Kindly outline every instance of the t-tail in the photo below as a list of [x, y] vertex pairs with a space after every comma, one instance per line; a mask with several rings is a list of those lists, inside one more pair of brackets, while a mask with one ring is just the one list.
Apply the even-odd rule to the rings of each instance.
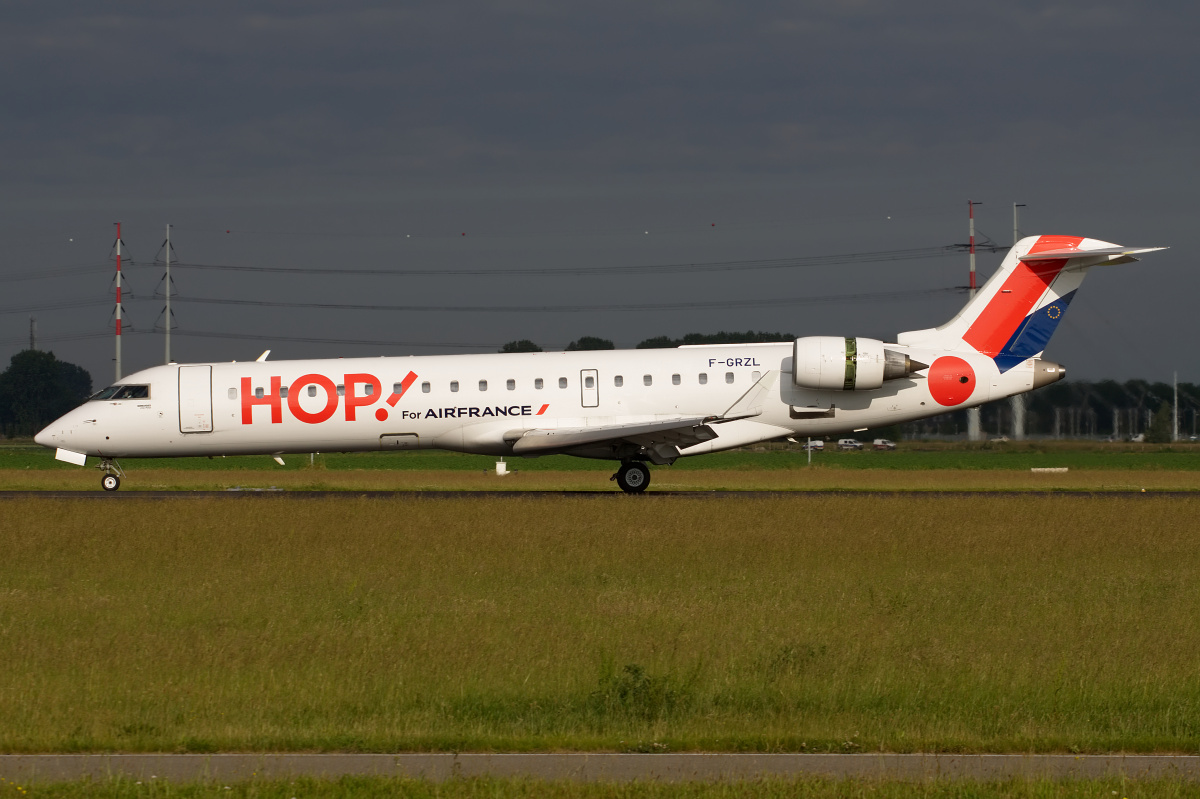
[[1040, 357], [1090, 268], [1102, 264], [1121, 264], [1137, 261], [1136, 255], [1166, 248], [1130, 248], [1084, 237], [1044, 235], [1024, 238], [1012, 247], [998, 270], [954, 318], [940, 327], [901, 333], [897, 338], [897, 344], [930, 349], [979, 352], [993, 359], [1002, 374], [1029, 359]]

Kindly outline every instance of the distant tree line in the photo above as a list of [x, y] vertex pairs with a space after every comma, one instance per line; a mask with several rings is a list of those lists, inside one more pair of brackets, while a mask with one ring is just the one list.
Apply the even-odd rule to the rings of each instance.
[[29, 349], [19, 352], [12, 357], [9, 367], [0, 374], [0, 432], [7, 437], [30, 437], [54, 420], [81, 404], [92, 392], [92, 381], [89, 373], [80, 366], [59, 360], [52, 353]]
[[[672, 348], [684, 345], [698, 345], [783, 342], [794, 339], [793, 334], [756, 331], [743, 332], [689, 333], [680, 338], [661, 336], [646, 339], [636, 345], [637, 349]], [[610, 340], [593, 336], [583, 336], [565, 346], [567, 351], [608, 350], [616, 349], [614, 343]], [[540, 352], [544, 349], [528, 339], [507, 342], [501, 349], [501, 353], [528, 352]]]
[[[1025, 395], [1025, 435], [1067, 438], [1104, 438], [1125, 439], [1144, 434], [1147, 441], [1169, 441], [1172, 432], [1173, 388], [1170, 383], [1139, 380], [1125, 381], [1104, 380], [1100, 381], [1067, 381], [1056, 383]], [[904, 434], [913, 437], [963, 434], [967, 429], [966, 411], [956, 411], [903, 425]], [[1200, 411], [1200, 384], [1179, 383], [1179, 436], [1185, 439], [1198, 432], [1197, 422]], [[990, 437], [1013, 435], [1013, 412], [1010, 400], [1004, 399], [981, 405], [981, 420], [984, 432]]]

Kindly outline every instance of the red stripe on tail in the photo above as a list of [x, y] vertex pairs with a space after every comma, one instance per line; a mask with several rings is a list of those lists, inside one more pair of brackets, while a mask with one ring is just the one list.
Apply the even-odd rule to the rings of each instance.
[[[963, 340], [983, 354], [993, 356], [1001, 350], [1047, 288], [1052, 283], [1066, 263], [1067, 259], [1048, 261], [1020, 262], [963, 336]], [[1030, 250], [1029, 254], [1058, 249], [1077, 249], [1083, 237], [1057, 236], [1041, 236]]]

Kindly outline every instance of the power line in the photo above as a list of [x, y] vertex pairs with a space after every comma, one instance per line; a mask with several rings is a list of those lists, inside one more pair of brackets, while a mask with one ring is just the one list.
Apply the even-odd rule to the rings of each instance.
[[111, 268], [108, 263], [77, 266], [70, 266], [47, 269], [43, 269], [12, 274], [0, 275], [0, 282], [15, 282], [92, 273], [101, 273]]
[[303, 343], [380, 346], [415, 347], [454, 349], [477, 349], [496, 348], [496, 343], [481, 343], [423, 342], [369, 339], [336, 339], [316, 337], [232, 333], [224, 332], [176, 329], [173, 335], [194, 338], [208, 338], [265, 341], [282, 341]]
[[0, 307], [0, 314], [13, 313], [27, 313], [39, 311], [57, 310], [105, 305], [111, 304], [111, 300], [100, 298], [94, 298], [43, 304], [37, 305]]
[[[172, 266], [187, 269], [213, 271], [351, 276], [414, 277], [497, 276], [556, 276], [633, 274], [637, 275], [806, 268], [904, 261], [939, 258], [961, 253], [968, 245], [953, 244], [930, 247], [769, 259], [676, 263], [672, 264], [571, 267], [456, 268], [449, 269], [429, 267], [412, 268], [310, 267], [190, 263], [175, 261]], [[43, 269], [11, 274], [0, 274], [0, 282], [15, 282], [96, 273], [109, 269], [108, 263]], [[125, 264], [126, 271], [153, 268], [154, 263]], [[977, 244], [976, 250], [999, 251], [1000, 247]]]
[[175, 302], [236, 306], [397, 312], [484, 313], [534, 313], [676, 311], [704, 309], [793, 306], [858, 302], [868, 302], [939, 296], [960, 293], [960, 288], [939, 288], [883, 292], [877, 292], [745, 300], [728, 299], [715, 301], [630, 304], [580, 304], [507, 306], [493, 305], [400, 305], [298, 302], [191, 297], [177, 297]]
[[[493, 342], [436, 342], [364, 339], [329, 338], [300, 336], [251, 334], [232, 332], [176, 329], [173, 335], [194, 338], [203, 338], [287, 342], [344, 345], [411, 347], [470, 350], [477, 349], [494, 349], [497, 345]], [[110, 337], [112, 329], [103, 331], [69, 333], [51, 336], [38, 336], [38, 343], [71, 341]], [[1, 339], [0, 344], [4, 346], [28, 343], [25, 338]], [[131, 331], [127, 329], [125, 334], [150, 335], [153, 331]]]
[[569, 267], [455, 268], [364, 268], [300, 267], [195, 263], [179, 262], [174, 265], [179, 268], [201, 270], [349, 276], [416, 277], [493, 276], [498, 277], [527, 276], [554, 277], [588, 275], [700, 273], [730, 271], [773, 270], [932, 259], [962, 253], [963, 245], [946, 245], [935, 247], [771, 259], [678, 263], [672, 264]]

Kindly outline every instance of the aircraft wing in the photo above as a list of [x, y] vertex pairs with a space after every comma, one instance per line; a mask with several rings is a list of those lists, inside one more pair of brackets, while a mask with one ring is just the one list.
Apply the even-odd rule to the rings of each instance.
[[685, 447], [715, 439], [718, 435], [705, 423], [706, 417], [678, 417], [650, 422], [553, 429], [537, 429], [525, 431], [513, 444], [513, 454], [531, 454], [547, 450], [557, 450], [602, 442], [625, 441], [644, 447], [663, 445]]
[[776, 369], [767, 372], [724, 413], [718, 416], [676, 417], [654, 421], [555, 429], [548, 428], [518, 431], [512, 440], [514, 454], [534, 454], [547, 451], [557, 451], [584, 446], [625, 443], [634, 445], [655, 463], [668, 463], [678, 457], [681, 449], [716, 439], [719, 435], [709, 426], [760, 415], [778, 376]]

